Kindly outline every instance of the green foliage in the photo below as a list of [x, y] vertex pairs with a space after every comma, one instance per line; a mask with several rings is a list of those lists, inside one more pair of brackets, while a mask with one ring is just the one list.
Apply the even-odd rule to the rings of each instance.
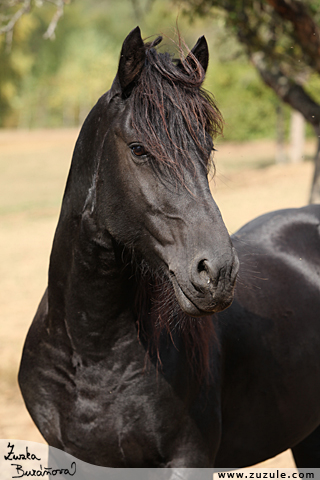
[[33, 27], [33, 21], [29, 16], [21, 20], [19, 27], [15, 33], [15, 40], [17, 47], [13, 51], [9, 52], [5, 37], [0, 36], [0, 119], [0, 125], [4, 125], [8, 124], [10, 126], [11, 122], [15, 123], [16, 119], [14, 113], [15, 102], [19, 91], [22, 87], [23, 79], [29, 73], [32, 63], [32, 55], [29, 50], [26, 41]]
[[[145, 37], [163, 32], [172, 37], [179, 9], [173, 6], [170, 0], [162, 1], [147, 0], [134, 3], [132, 0], [122, 0], [118, 2], [114, 0], [76, 0], [70, 5], [66, 5], [63, 17], [58, 24], [54, 41], [44, 40], [43, 35], [55, 11], [48, 8], [34, 8], [31, 14], [23, 16], [15, 26], [13, 42], [9, 52], [4, 37], [0, 37], [0, 58], [5, 68], [5, 73], [0, 73], [1, 107], [0, 126], [18, 126], [27, 127], [73, 125], [83, 121], [85, 115], [99, 97], [109, 88], [116, 72], [122, 41], [132, 28], [139, 24]], [[181, 21], [181, 28], [190, 21], [185, 19]], [[198, 28], [194, 26], [193, 34]]]
[[171, 49], [174, 45], [166, 36], [174, 38], [178, 18], [179, 29], [188, 45], [192, 46], [200, 35], [205, 34], [209, 43], [211, 58], [205, 87], [213, 92], [226, 121], [225, 139], [235, 141], [275, 136], [276, 114], [276, 96], [261, 82], [254, 68], [247, 62], [244, 50], [225, 26], [231, 19], [220, 11], [211, 8], [206, 10], [206, 17], [184, 15], [183, 10], [169, 0], [142, 0], [134, 2], [130, 0], [90, 0], [76, 0], [65, 7], [65, 14], [58, 24], [54, 41], [44, 40], [43, 36], [54, 10], [39, 8], [34, 9], [32, 14], [24, 16], [16, 25], [11, 52], [6, 51], [4, 38], [0, 36], [0, 60], [5, 68], [0, 70], [0, 126], [44, 127], [79, 125], [96, 101], [110, 86], [116, 72], [121, 45], [128, 32], [139, 23], [144, 37], [157, 34], [165, 34], [165, 48]]
[[276, 113], [277, 99], [274, 93], [263, 84], [252, 66], [243, 61], [233, 61], [221, 64], [217, 62], [210, 64], [206, 84], [206, 88], [210, 91], [215, 92], [215, 97], [219, 107], [223, 114], [225, 122], [224, 135], [225, 140], [240, 141], [261, 138], [272, 138], [275, 136], [276, 122]]

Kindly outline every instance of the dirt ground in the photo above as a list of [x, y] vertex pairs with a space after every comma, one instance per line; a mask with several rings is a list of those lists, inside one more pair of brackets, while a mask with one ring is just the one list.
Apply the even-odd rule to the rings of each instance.
[[[25, 409], [17, 384], [17, 373], [25, 336], [46, 285], [49, 256], [60, 205], [74, 143], [78, 132], [74, 130], [25, 132], [0, 131], [0, 275], [0, 439], [23, 439], [45, 443]], [[211, 181], [212, 191], [228, 228], [231, 233], [256, 216], [275, 209], [302, 206], [307, 203], [312, 174], [312, 163], [308, 160], [313, 152], [314, 145], [310, 142], [306, 145], [304, 162], [294, 165], [273, 165], [274, 145], [270, 140], [244, 144], [218, 144], [215, 158], [217, 169], [216, 177]], [[293, 467], [292, 453], [286, 452], [266, 462], [266, 466], [283, 467]]]

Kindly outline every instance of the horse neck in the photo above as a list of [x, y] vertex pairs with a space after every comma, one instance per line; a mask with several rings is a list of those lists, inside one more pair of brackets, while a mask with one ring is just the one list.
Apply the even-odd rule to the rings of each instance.
[[[64, 247], [66, 240], [63, 235], [58, 234], [52, 254], [49, 275], [49, 312], [51, 324], [60, 327], [63, 322], [74, 350], [81, 354], [96, 356], [104, 355], [109, 350], [129, 336], [135, 340], [137, 336], [133, 312], [133, 304], [135, 287], [129, 267], [122, 261], [118, 245], [105, 231], [103, 240], [96, 235], [95, 223], [89, 212], [84, 212], [78, 226], [77, 233], [68, 248], [70, 257], [66, 258]], [[59, 238], [62, 242], [59, 246]]]
[[64, 196], [59, 220], [55, 235], [50, 259], [48, 293], [49, 309], [49, 321], [52, 328], [64, 329], [70, 340], [74, 349], [88, 353], [98, 353], [127, 332], [135, 333], [135, 327], [131, 312], [132, 295], [133, 287], [128, 270], [119, 259], [118, 248], [110, 235], [105, 231], [103, 241], [97, 232], [92, 212], [92, 193], [106, 130], [107, 119], [106, 115], [108, 100], [107, 93], [91, 111], [83, 126], [76, 144]]
[[[84, 358], [98, 360], [116, 355], [124, 362], [124, 358], [137, 358], [144, 369], [147, 351], [152, 361], [164, 367], [168, 379], [175, 382], [179, 376], [185, 379], [187, 362], [198, 382], [205, 378], [209, 370], [209, 354], [210, 344], [215, 337], [214, 326], [209, 316], [202, 322], [192, 322], [183, 314], [176, 303], [173, 289], [169, 280], [158, 280], [148, 273], [136, 272], [133, 267], [134, 263], [129, 251], [119, 244], [106, 231], [102, 239], [96, 229], [96, 224], [91, 212], [87, 210], [82, 215], [77, 228], [77, 233], [70, 244], [60, 225], [56, 235], [49, 273], [49, 318], [52, 328], [63, 329], [71, 344], [72, 350]], [[181, 331], [174, 327], [181, 323]], [[177, 366], [172, 370], [172, 361]], [[69, 257], [65, 256], [67, 247]], [[161, 353], [165, 352], [164, 358]]]

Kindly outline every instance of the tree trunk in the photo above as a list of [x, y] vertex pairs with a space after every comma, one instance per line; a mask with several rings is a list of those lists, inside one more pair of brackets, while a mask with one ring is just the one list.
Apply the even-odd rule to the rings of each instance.
[[284, 116], [283, 107], [282, 103], [279, 103], [276, 108], [277, 121], [276, 130], [276, 143], [275, 162], [278, 164], [282, 164], [286, 163], [285, 141], [284, 120]]
[[318, 140], [317, 149], [314, 160], [314, 165], [315, 165], [310, 197], [309, 201], [310, 205], [312, 203], [320, 203], [320, 137], [318, 134]]
[[290, 141], [290, 163], [299, 163], [303, 161], [304, 148], [305, 138], [305, 121], [303, 115], [299, 112], [293, 109], [291, 116]]
[[320, 105], [314, 101], [301, 85], [286, 77], [280, 69], [275, 65], [271, 70], [268, 65], [266, 56], [264, 52], [254, 52], [250, 57], [251, 61], [256, 68], [265, 84], [272, 88], [280, 99], [284, 102], [288, 104], [294, 109], [300, 112], [308, 122], [312, 125], [315, 130], [319, 128], [320, 122]]
[[313, 68], [320, 73], [320, 28], [312, 16], [305, 1], [297, 0], [266, 0], [275, 10], [280, 16], [284, 20], [290, 21], [294, 29], [295, 35], [299, 42], [305, 54], [309, 56], [309, 61]]

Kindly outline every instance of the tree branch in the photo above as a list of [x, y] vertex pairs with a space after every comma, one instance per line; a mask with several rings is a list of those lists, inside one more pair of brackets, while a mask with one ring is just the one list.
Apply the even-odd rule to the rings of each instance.
[[[0, 34], [7, 34], [14, 29], [14, 27], [18, 20], [26, 13], [30, 11], [31, 5], [31, 0], [24, 0], [23, 3], [22, 7], [13, 15], [8, 23], [0, 28]], [[14, 2], [17, 3], [19, 2]]]
[[282, 73], [279, 67], [273, 66], [271, 70], [265, 59], [263, 52], [255, 52], [249, 58], [258, 71], [261, 77], [266, 84], [273, 89], [280, 99], [301, 113], [304, 117], [313, 127], [317, 135], [319, 135], [320, 117], [320, 105], [313, 100], [301, 86], [290, 79]]
[[294, 28], [293, 34], [296, 37], [304, 51], [309, 57], [311, 66], [316, 69], [316, 71], [320, 73], [320, 28], [314, 21], [310, 15], [310, 13], [305, 5], [301, 1], [293, 0], [266, 0], [283, 19], [291, 22]]
[[57, 7], [57, 9], [49, 25], [47, 30], [44, 34], [43, 37], [46, 39], [54, 39], [55, 37], [55, 32], [58, 22], [63, 15], [64, 14], [64, 10], [65, 0], [57, 0], [53, 2]]
[[[10, 0], [0, 5], [0, 9], [12, 9], [20, 5], [22, 6], [13, 14], [1, 15], [0, 20], [0, 35], [5, 33], [7, 42], [10, 48], [13, 32], [16, 24], [21, 17], [25, 14], [31, 11], [32, 5], [32, 0]], [[49, 39], [47, 38], [53, 39], [57, 25], [64, 12], [64, 6], [71, 0], [42, 0], [41, 5], [50, 3], [56, 5], [56, 10], [45, 33], [44, 34], [44, 38]]]

